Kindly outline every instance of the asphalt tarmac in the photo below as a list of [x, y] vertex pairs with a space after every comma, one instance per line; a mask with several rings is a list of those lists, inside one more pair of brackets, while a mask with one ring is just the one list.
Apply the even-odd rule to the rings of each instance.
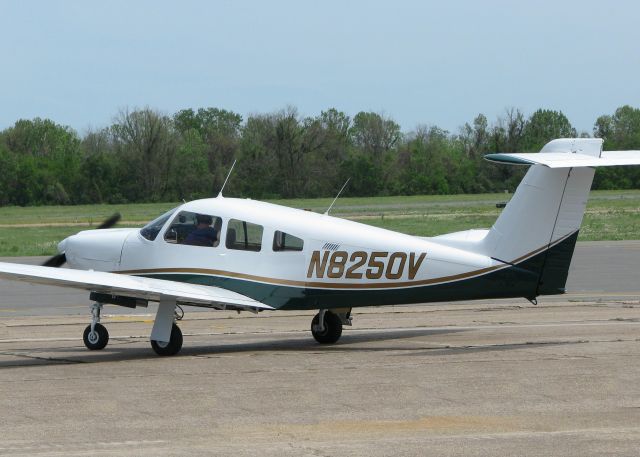
[[153, 308], [132, 313], [122, 308], [106, 307], [103, 321], [112, 337], [104, 351], [88, 352], [80, 336], [89, 319], [87, 294], [60, 289], [0, 281], [0, 455], [120, 455], [143, 456], [176, 455], [293, 456], [515, 456], [640, 456], [640, 241], [581, 243], [577, 247], [566, 296], [541, 298], [535, 307], [523, 299], [358, 309], [339, 343], [328, 348], [315, 344], [308, 330], [312, 313], [276, 312], [254, 315], [205, 311], [188, 313], [181, 324], [185, 342], [179, 357], [157, 358], [148, 345]]

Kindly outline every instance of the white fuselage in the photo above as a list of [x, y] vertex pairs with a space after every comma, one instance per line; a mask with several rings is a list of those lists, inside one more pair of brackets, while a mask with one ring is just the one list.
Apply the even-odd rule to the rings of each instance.
[[[191, 282], [195, 276], [226, 278], [258, 284], [290, 287], [300, 289], [310, 288], [324, 290], [365, 289], [397, 289], [444, 282], [478, 274], [503, 265], [487, 256], [436, 242], [325, 215], [247, 199], [215, 198], [190, 202], [180, 206], [166, 222], [154, 240], [145, 239], [138, 229], [120, 229], [82, 232], [62, 242], [60, 248], [66, 252], [69, 264], [74, 268], [124, 272], [132, 274], [157, 275], [189, 275]], [[193, 246], [173, 243], [166, 240], [168, 228], [182, 210], [222, 218], [222, 224], [219, 230], [219, 244], [214, 247]], [[228, 234], [227, 226], [232, 219], [259, 225], [263, 228], [260, 251], [229, 249], [225, 238]], [[277, 230], [302, 239], [304, 243], [301, 251], [274, 251], [273, 246], [274, 235]], [[100, 237], [100, 243], [94, 243], [93, 237]]]

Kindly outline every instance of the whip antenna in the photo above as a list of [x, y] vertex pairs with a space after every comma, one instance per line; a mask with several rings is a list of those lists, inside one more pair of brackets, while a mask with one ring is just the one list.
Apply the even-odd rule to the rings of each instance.
[[237, 160], [234, 159], [234, 161], [229, 171], [221, 188], [219, 192], [218, 197], [222, 197], [222, 193], [224, 188], [225, 187], [230, 176], [232, 172]]
[[350, 178], [348, 178], [336, 196], [329, 207], [325, 212], [324, 214], [328, 216], [329, 212], [339, 197], [342, 192], [345, 188], [350, 180]]

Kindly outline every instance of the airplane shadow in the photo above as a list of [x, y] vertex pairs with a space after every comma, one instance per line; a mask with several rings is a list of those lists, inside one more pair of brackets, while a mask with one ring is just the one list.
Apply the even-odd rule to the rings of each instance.
[[[444, 347], [440, 344], [431, 346], [423, 341], [411, 341], [412, 338], [465, 332], [469, 330], [452, 328], [450, 329], [403, 329], [345, 332], [338, 344], [325, 346], [317, 344], [311, 336], [246, 342], [196, 346], [189, 344], [189, 335], [185, 335], [185, 344], [177, 358], [186, 357], [197, 357], [214, 358], [224, 355], [249, 353], [288, 352], [326, 353], [343, 352], [353, 353], [394, 351], [396, 355], [407, 356], [440, 356], [466, 354], [477, 352], [502, 351], [570, 343], [566, 342], [520, 343], [512, 344]], [[0, 369], [18, 368], [105, 362], [121, 362], [152, 359], [159, 361], [172, 359], [157, 356], [150, 347], [139, 347], [140, 339], [129, 339], [125, 340], [113, 340], [103, 351], [87, 351], [82, 344], [71, 347], [52, 347], [35, 349], [0, 351], [0, 355], [13, 356], [10, 360], [0, 361]], [[383, 343], [397, 340], [407, 340], [401, 344], [391, 345], [376, 345], [372, 347], [362, 347], [357, 345], [364, 343]], [[263, 334], [264, 338], [275, 338], [276, 334]]]

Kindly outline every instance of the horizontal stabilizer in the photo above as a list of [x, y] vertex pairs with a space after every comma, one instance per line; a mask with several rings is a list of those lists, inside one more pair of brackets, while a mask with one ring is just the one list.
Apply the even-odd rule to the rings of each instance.
[[551, 168], [567, 168], [611, 166], [640, 165], [640, 151], [629, 150], [625, 151], [602, 151], [603, 140], [599, 138], [562, 138], [553, 140], [546, 144], [539, 153], [499, 153], [485, 155], [485, 159], [493, 162], [520, 165], [541, 165]]
[[605, 151], [601, 152], [600, 156], [596, 156], [579, 153], [568, 152], [513, 153], [501, 153], [485, 155], [485, 159], [493, 162], [520, 165], [541, 165], [551, 168], [596, 167], [603, 166], [613, 166], [640, 165], [640, 151]]

